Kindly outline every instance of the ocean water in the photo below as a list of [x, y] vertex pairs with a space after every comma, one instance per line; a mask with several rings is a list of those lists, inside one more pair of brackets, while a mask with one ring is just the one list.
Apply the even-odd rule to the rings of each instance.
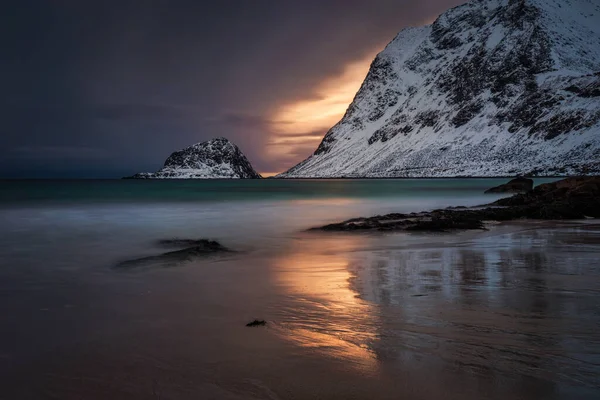
[[482, 179], [460, 180], [439, 179], [435, 180], [227, 180], [205, 181], [88, 180], [70, 181], [4, 181], [0, 186], [0, 220], [7, 239], [5, 243], [13, 252], [20, 247], [26, 250], [33, 246], [46, 249], [51, 253], [60, 250], [62, 244], [76, 244], [64, 248], [71, 254], [79, 247], [85, 257], [96, 252], [93, 257], [108, 255], [115, 257], [153, 250], [147, 245], [156, 239], [172, 237], [190, 237], [213, 238], [235, 247], [263, 248], [267, 246], [280, 247], [283, 239], [308, 228], [337, 220], [383, 213], [426, 210], [454, 205], [475, 205], [491, 202], [500, 196], [483, 195], [483, 190], [506, 181], [501, 179]]
[[[600, 227], [589, 221], [497, 224], [486, 231], [445, 234], [330, 234], [306, 232], [307, 228], [352, 217], [489, 203], [499, 196], [482, 195], [485, 189], [506, 181], [501, 179], [436, 179], [426, 180], [98, 181], [0, 181], [0, 386], [6, 398], [115, 399], [232, 399], [497, 398], [592, 399], [600, 397]], [[155, 241], [172, 238], [211, 238], [236, 251], [177, 264], [153, 264], [127, 269], [118, 268], [121, 261], [164, 253]], [[268, 320], [267, 327], [248, 328], [244, 325], [255, 318]]]

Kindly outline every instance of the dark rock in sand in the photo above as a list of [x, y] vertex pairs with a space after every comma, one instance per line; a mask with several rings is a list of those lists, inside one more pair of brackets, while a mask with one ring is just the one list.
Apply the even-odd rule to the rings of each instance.
[[116, 268], [129, 268], [152, 265], [158, 264], [162, 266], [172, 266], [186, 261], [190, 261], [196, 258], [231, 252], [231, 250], [214, 241], [201, 240], [199, 241], [193, 241], [199, 244], [198, 245], [153, 256], [149, 256], [125, 261], [118, 264]]
[[517, 193], [528, 192], [533, 189], [534, 181], [531, 179], [522, 177], [518, 177], [505, 184], [494, 187], [489, 189], [485, 191], [486, 194], [493, 193]]
[[366, 218], [357, 218], [312, 229], [326, 231], [414, 231], [445, 232], [455, 230], [484, 229], [484, 221], [506, 221], [520, 219], [554, 220], [596, 218], [600, 218], [600, 177], [582, 177], [565, 179], [557, 182], [540, 185], [531, 191], [508, 198], [498, 200], [484, 208], [458, 209], [456, 208], [409, 214], [391, 214]]
[[246, 327], [251, 327], [264, 326], [268, 323], [266, 321], [262, 320], [255, 320], [246, 324]]

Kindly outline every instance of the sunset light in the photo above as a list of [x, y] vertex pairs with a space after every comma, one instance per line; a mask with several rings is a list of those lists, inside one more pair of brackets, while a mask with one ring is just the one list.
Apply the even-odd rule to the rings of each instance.
[[271, 142], [270, 151], [272, 156], [279, 156], [287, 154], [299, 145], [305, 144], [316, 147], [328, 129], [339, 121], [352, 101], [367, 73], [371, 62], [378, 49], [376, 49], [360, 60], [347, 64], [340, 75], [332, 77], [322, 82], [314, 89], [312, 98], [299, 100], [285, 104], [276, 110], [272, 118], [275, 134]]

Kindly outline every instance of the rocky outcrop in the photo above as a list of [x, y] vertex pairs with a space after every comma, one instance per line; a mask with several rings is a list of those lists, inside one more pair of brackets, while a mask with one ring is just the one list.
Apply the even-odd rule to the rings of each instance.
[[448, 209], [408, 214], [391, 214], [366, 218], [357, 218], [312, 229], [324, 231], [417, 231], [444, 232], [454, 230], [485, 229], [484, 221], [507, 221], [521, 219], [556, 220], [573, 219], [600, 218], [600, 177], [580, 177], [562, 180], [557, 182], [539, 185], [531, 191], [508, 198], [499, 200], [487, 206], [471, 209]]
[[473, 0], [441, 15], [432, 25], [404, 30], [376, 57], [364, 82], [340, 122], [329, 130], [314, 154], [278, 177], [445, 177], [468, 176], [548, 176], [600, 174], [600, 3], [588, 0]]
[[202, 257], [214, 255], [231, 253], [233, 251], [228, 248], [215, 241], [203, 239], [198, 240], [184, 239], [171, 239], [167, 240], [162, 240], [158, 242], [159, 246], [180, 248], [182, 249], [167, 252], [157, 255], [138, 258], [121, 262], [116, 265], [116, 268], [123, 269], [152, 266], [169, 267], [173, 266]]
[[140, 173], [128, 178], [133, 179], [256, 179], [261, 177], [254, 169], [246, 157], [236, 145], [224, 138], [216, 138], [208, 141], [196, 144], [171, 154], [166, 160], [162, 169], [154, 173]]
[[530, 192], [495, 201], [494, 205], [503, 206], [520, 211], [524, 217], [539, 219], [567, 219], [600, 218], [600, 177], [574, 177], [552, 183], [543, 184], [536, 187]]
[[531, 179], [522, 177], [518, 177], [505, 184], [494, 187], [489, 189], [485, 191], [486, 194], [497, 193], [516, 193], [527, 192], [533, 189], [534, 181]]
[[484, 229], [484, 224], [477, 216], [465, 211], [443, 210], [435, 210], [437, 211], [406, 214], [390, 214], [366, 218], [357, 218], [338, 223], [331, 224], [316, 228], [311, 228], [314, 231], [411, 231], [444, 232], [454, 230]]

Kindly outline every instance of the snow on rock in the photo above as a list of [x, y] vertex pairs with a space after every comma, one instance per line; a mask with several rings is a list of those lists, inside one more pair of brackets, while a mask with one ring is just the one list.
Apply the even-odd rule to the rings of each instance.
[[236, 145], [224, 138], [216, 138], [208, 141], [196, 144], [171, 154], [165, 162], [163, 168], [154, 173], [139, 173], [131, 177], [135, 179], [236, 179], [262, 178], [253, 168], [245, 156]]
[[445, 12], [430, 26], [403, 30], [373, 61], [369, 73], [341, 121], [327, 133], [314, 154], [278, 177], [429, 177], [600, 174], [600, 3], [595, 0], [475, 0]]

